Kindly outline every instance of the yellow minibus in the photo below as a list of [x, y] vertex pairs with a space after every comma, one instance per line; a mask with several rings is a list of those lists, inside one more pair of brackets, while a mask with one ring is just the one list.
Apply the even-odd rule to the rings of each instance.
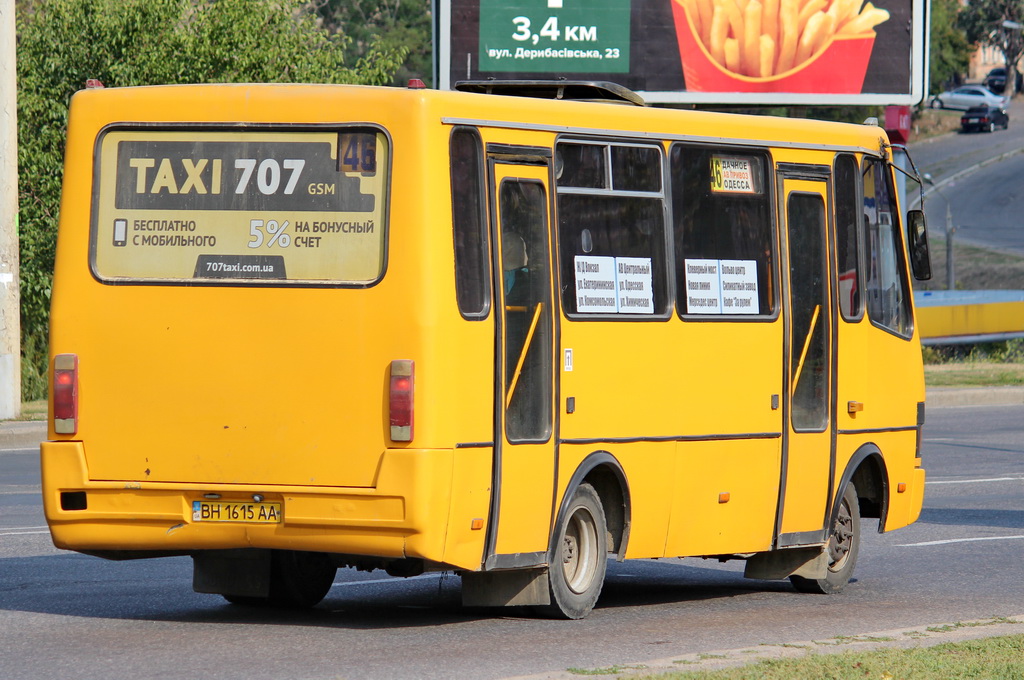
[[530, 605], [553, 617], [582, 618], [596, 605], [609, 558], [709, 557], [744, 560], [751, 579], [790, 579], [799, 591], [838, 593], [852, 577], [865, 516], [887, 532], [913, 523], [921, 510], [925, 478], [920, 449], [925, 390], [910, 278], [928, 276], [923, 214], [900, 214], [890, 142], [878, 126], [651, 108], [630, 91], [605, 82], [463, 82], [461, 91], [324, 85], [209, 85], [87, 89], [72, 98], [52, 300], [50, 420], [41, 452], [45, 512], [55, 546], [111, 560], [191, 555], [195, 590], [250, 604], [310, 606], [322, 600], [342, 566], [408, 576], [430, 571], [458, 572], [467, 606]]

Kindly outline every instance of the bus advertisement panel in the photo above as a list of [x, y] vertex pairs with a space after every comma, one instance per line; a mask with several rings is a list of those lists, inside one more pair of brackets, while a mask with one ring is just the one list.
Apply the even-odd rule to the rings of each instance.
[[438, 54], [436, 79], [442, 89], [451, 89], [461, 80], [564, 78], [613, 81], [640, 93], [650, 103], [836, 104], [917, 104], [927, 91], [927, 2], [921, 0], [757, 0], [740, 4], [718, 0], [602, 0], [596, 3], [579, 0], [438, 0]]

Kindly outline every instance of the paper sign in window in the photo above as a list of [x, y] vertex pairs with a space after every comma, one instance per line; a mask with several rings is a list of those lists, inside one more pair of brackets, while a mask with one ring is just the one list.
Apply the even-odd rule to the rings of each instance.
[[757, 262], [750, 260], [720, 260], [721, 297], [722, 301], [722, 314], [759, 314], [759, 306], [757, 272]]
[[576, 290], [576, 312], [582, 313], [654, 314], [652, 260], [648, 258], [593, 256], [575, 256], [574, 263]]
[[686, 288], [686, 309], [688, 314], [722, 314], [720, 268], [720, 261], [711, 259], [688, 259], [684, 261]]

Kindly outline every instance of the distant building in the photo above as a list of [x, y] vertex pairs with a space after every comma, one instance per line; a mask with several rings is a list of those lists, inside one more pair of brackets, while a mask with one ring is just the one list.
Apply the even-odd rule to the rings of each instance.
[[967, 77], [969, 81], [982, 81], [992, 68], [1001, 67], [1005, 66], [1004, 59], [1002, 51], [995, 47], [989, 46], [980, 46], [971, 56]]

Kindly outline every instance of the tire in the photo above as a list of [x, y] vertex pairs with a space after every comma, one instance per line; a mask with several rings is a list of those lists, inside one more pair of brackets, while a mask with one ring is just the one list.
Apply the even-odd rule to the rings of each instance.
[[607, 567], [607, 534], [605, 514], [598, 494], [590, 484], [584, 483], [577, 488], [559, 524], [550, 557], [549, 576], [549, 588], [551, 604], [537, 609], [540, 614], [551, 618], [580, 619], [585, 617], [594, 607], [602, 589]]
[[274, 550], [271, 555], [270, 594], [266, 597], [257, 597], [224, 595], [225, 599], [233, 604], [245, 606], [263, 606], [281, 608], [310, 608], [319, 603], [329, 591], [336, 575], [337, 569], [330, 561], [325, 553]]
[[850, 482], [845, 489], [826, 547], [829, 558], [829, 564], [825, 578], [813, 579], [797, 576], [790, 576], [790, 581], [799, 592], [821, 594], [837, 594], [843, 590], [852, 576], [856, 564], [860, 540], [860, 515], [858, 498], [854, 484]]
[[941, 100], [937, 99], [933, 99], [930, 103], [930, 107], [934, 109], [942, 109], [943, 107]]
[[986, 131], [990, 133], [994, 132], [996, 128], [996, 126], [994, 122], [989, 122], [988, 126]]

